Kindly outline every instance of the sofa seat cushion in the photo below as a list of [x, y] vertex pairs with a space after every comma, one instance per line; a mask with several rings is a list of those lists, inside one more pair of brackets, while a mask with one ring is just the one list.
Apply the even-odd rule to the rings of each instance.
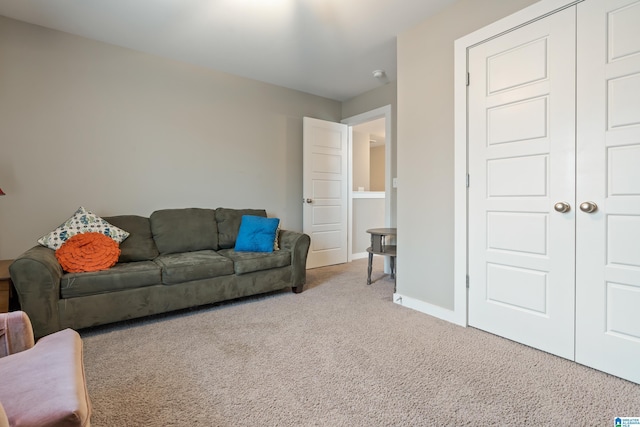
[[160, 255], [155, 261], [162, 269], [162, 283], [168, 285], [228, 275], [234, 274], [233, 262], [229, 259], [220, 255], [216, 251], [210, 250]]
[[259, 271], [288, 266], [291, 264], [291, 252], [288, 250], [282, 250], [271, 252], [237, 252], [233, 249], [225, 249], [218, 252], [218, 253], [232, 260], [234, 267], [234, 272], [239, 275]]
[[100, 271], [92, 272], [72, 273], [64, 274], [61, 279], [61, 294], [62, 298], [70, 298], [97, 294], [128, 289], [143, 287], [161, 283], [161, 271], [159, 266], [152, 261], [143, 261], [139, 262], [120, 263], [109, 269]]

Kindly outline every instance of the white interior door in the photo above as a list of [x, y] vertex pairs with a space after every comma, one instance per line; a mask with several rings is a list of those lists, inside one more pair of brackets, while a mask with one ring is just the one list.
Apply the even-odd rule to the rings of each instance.
[[[469, 50], [470, 83], [468, 88], [469, 194], [469, 325], [497, 334], [569, 359], [574, 358], [574, 313], [575, 171], [575, 8], [557, 13], [479, 45]], [[569, 207], [568, 212], [556, 212], [553, 205], [564, 201]]]
[[630, 380], [640, 384], [640, 231], [640, 0], [589, 0], [578, 5], [578, 27], [577, 134], [578, 160], [577, 203], [592, 202], [597, 205], [597, 211], [589, 213], [576, 209], [577, 232], [576, 249], [576, 361]]
[[303, 122], [303, 231], [311, 237], [311, 243], [307, 260], [307, 269], [347, 262], [347, 244], [348, 230], [347, 226], [348, 162], [348, 125], [304, 117]]

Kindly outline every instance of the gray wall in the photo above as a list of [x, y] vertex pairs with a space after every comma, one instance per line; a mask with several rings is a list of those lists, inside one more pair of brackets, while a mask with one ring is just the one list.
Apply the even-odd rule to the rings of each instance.
[[398, 190], [397, 210], [398, 220], [398, 252], [399, 266], [397, 280], [397, 293], [448, 309], [453, 309], [454, 293], [453, 279], [454, 207], [454, 74], [454, 40], [536, 2], [532, 0], [460, 0], [440, 13], [398, 36], [398, 137], [397, 148]]
[[34, 245], [38, 237], [56, 227], [82, 205], [99, 215], [136, 214], [147, 216], [157, 209], [181, 207], [246, 207], [265, 208], [270, 215], [280, 217], [284, 228], [302, 230], [302, 116], [341, 121], [342, 106], [339, 102], [154, 56], [0, 17], [0, 187], [8, 194], [0, 198], [0, 258], [12, 258]]
[[352, 240], [352, 255], [357, 254], [367, 256], [366, 249], [371, 246], [371, 235], [365, 231], [372, 228], [378, 228], [384, 225], [385, 213], [385, 198], [355, 198], [353, 201], [353, 217]]

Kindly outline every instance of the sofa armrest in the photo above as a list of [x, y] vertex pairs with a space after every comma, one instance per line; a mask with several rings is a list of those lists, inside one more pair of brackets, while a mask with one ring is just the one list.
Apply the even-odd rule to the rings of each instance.
[[42, 246], [35, 246], [18, 257], [9, 267], [10, 275], [18, 295], [21, 309], [26, 312], [31, 321], [36, 339], [43, 336], [61, 329], [58, 308], [58, 304], [60, 297], [60, 283], [63, 271], [56, 258], [53, 250]]
[[28, 349], [34, 347], [34, 337], [31, 323], [27, 315], [22, 311], [16, 311], [8, 313], [0, 313], [0, 357], [11, 355]]
[[303, 291], [304, 284], [306, 284], [306, 263], [308, 252], [310, 245], [310, 237], [306, 234], [289, 230], [281, 230], [279, 236], [279, 244], [282, 249], [290, 250], [292, 258], [291, 260], [292, 272], [291, 283], [292, 289], [295, 293], [299, 293]]

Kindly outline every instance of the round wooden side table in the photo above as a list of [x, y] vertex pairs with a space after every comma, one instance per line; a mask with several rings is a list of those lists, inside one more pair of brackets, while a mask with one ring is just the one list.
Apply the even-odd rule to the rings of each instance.
[[389, 256], [390, 258], [391, 278], [395, 280], [396, 245], [390, 245], [386, 244], [386, 236], [392, 237], [397, 235], [397, 228], [373, 228], [365, 231], [371, 235], [371, 246], [367, 248], [368, 256], [368, 268], [367, 285], [371, 285], [371, 277], [373, 256], [374, 254], [378, 255]]

